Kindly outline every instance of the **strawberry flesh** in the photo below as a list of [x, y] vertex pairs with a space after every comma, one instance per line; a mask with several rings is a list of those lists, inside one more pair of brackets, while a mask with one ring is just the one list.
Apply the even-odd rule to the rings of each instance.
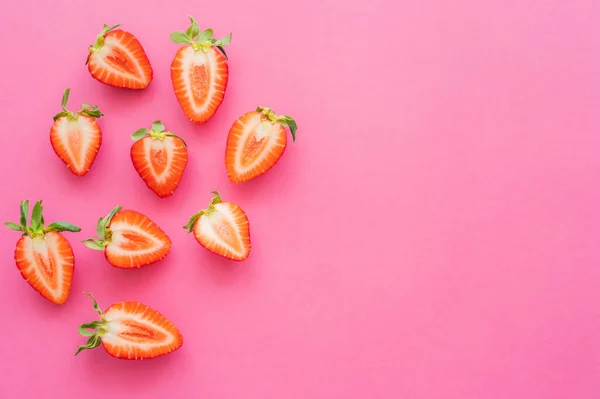
[[78, 176], [82, 176], [88, 173], [96, 157], [102, 143], [102, 137], [101, 130], [97, 122], [94, 118], [84, 115], [79, 115], [77, 119], [70, 120], [68, 117], [62, 116], [55, 121], [50, 132], [50, 138], [53, 149], [58, 156], [66, 165], [71, 172]]
[[58, 232], [52, 231], [46, 233], [42, 236], [24, 236], [17, 243], [15, 254], [17, 266], [25, 280], [45, 298], [57, 304], [65, 303], [70, 291], [74, 268], [74, 258], [72, 248], [66, 239]]
[[171, 75], [173, 87], [178, 101], [186, 117], [192, 122], [198, 124], [205, 124], [216, 112], [224, 98], [228, 80], [228, 69], [227, 60], [218, 48], [213, 46], [206, 53], [201, 50], [196, 50], [191, 46], [186, 46], [179, 49], [171, 65]]
[[171, 246], [171, 241], [167, 235], [153, 222], [149, 218], [138, 212], [130, 210], [121, 210], [115, 214], [110, 223], [107, 227], [108, 231], [107, 243], [104, 249], [106, 258], [111, 265], [121, 268], [137, 268], [157, 262], [164, 258], [169, 253]]
[[121, 302], [108, 308], [105, 313], [107, 332], [101, 336], [103, 346], [110, 355], [117, 358], [133, 360], [153, 358], [169, 353], [180, 348], [183, 343], [182, 335], [176, 327], [160, 313], [138, 302]]
[[234, 183], [242, 183], [262, 175], [274, 166], [282, 156], [286, 148], [287, 138], [284, 126], [277, 122], [268, 121], [260, 112], [249, 112], [235, 121], [229, 133], [226, 146], [225, 161], [228, 177]]
[[160, 197], [166, 197], [172, 195], [182, 179], [183, 175], [188, 159], [187, 149], [183, 141], [177, 137], [166, 137], [162, 140], [154, 139], [148, 136], [135, 142], [131, 149], [131, 156], [132, 162], [136, 170], [148, 187]]
[[139, 41], [131, 33], [119, 29], [110, 31], [104, 35], [102, 40], [90, 48], [90, 53], [88, 59], [88, 69], [92, 76], [97, 80], [111, 86], [137, 90], [146, 88], [152, 80], [153, 76], [153, 71], [147, 56]]

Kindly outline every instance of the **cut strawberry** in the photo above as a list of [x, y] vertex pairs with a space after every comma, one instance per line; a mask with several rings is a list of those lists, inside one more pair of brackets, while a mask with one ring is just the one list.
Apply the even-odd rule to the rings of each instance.
[[97, 226], [98, 239], [90, 238], [83, 241], [88, 248], [104, 251], [107, 262], [116, 267], [130, 269], [149, 265], [162, 259], [169, 253], [171, 246], [171, 240], [155, 223], [141, 213], [130, 210], [122, 210], [121, 206], [116, 206], [108, 216], [99, 219]]
[[93, 349], [102, 344], [107, 352], [112, 356], [120, 359], [135, 360], [149, 359], [170, 353], [180, 348], [183, 343], [183, 337], [178, 329], [160, 313], [138, 302], [122, 302], [111, 305], [106, 311], [102, 312], [93, 296], [88, 293], [94, 303], [94, 308], [98, 313], [101, 319], [79, 326], [79, 333], [89, 338], [86, 344], [79, 347], [75, 355], [86, 349]]
[[152, 68], [144, 50], [140, 43], [131, 33], [121, 30], [113, 30], [121, 25], [110, 26], [104, 25], [94, 44], [89, 47], [89, 52], [87, 63], [89, 71], [94, 78], [101, 82], [111, 86], [138, 90], [146, 88], [152, 80], [153, 76]]
[[29, 225], [26, 224], [29, 214], [29, 201], [25, 200], [20, 204], [21, 214], [20, 223], [5, 222], [5, 225], [9, 228], [23, 233], [16, 246], [14, 257], [23, 278], [38, 292], [45, 298], [56, 304], [65, 304], [70, 291], [74, 269], [74, 258], [72, 249], [69, 243], [60, 233], [64, 231], [79, 232], [81, 228], [66, 222], [54, 222], [46, 227], [44, 223], [42, 201], [37, 202], [34, 206]]
[[287, 143], [286, 132], [284, 126], [288, 126], [295, 141], [297, 126], [295, 121], [289, 116], [276, 116], [270, 108], [258, 107], [256, 112], [249, 112], [235, 121], [229, 132], [226, 146], [225, 159], [226, 168], [229, 179], [234, 183], [242, 183], [263, 174], [274, 166], [284, 153]]
[[152, 123], [152, 130], [143, 128], [133, 133], [132, 138], [135, 142], [131, 148], [131, 159], [136, 170], [149, 188], [162, 198], [173, 194], [182, 178], [188, 159], [187, 146], [183, 139], [170, 132], [164, 132], [165, 127], [159, 120]]
[[214, 39], [212, 29], [207, 29], [201, 32], [195, 19], [190, 16], [191, 26], [184, 32], [174, 32], [170, 37], [173, 42], [187, 45], [178, 50], [171, 66], [171, 76], [174, 90], [178, 101], [186, 117], [192, 122], [198, 124], [205, 124], [216, 112], [224, 98], [228, 80], [228, 68], [226, 55], [223, 46], [228, 45], [231, 39], [231, 35], [219, 40]]
[[208, 208], [200, 211], [191, 217], [189, 221], [184, 227], [189, 233], [193, 231], [196, 239], [200, 244], [213, 253], [232, 260], [243, 261], [249, 256], [251, 247], [250, 239], [249, 222], [245, 213], [238, 205], [228, 202], [223, 202], [218, 192], [213, 190], [214, 197], [211, 201]]
[[54, 122], [50, 132], [50, 138], [51, 144], [55, 152], [71, 172], [78, 176], [82, 176], [88, 173], [95, 159], [101, 145], [102, 139], [102, 133], [100, 127], [95, 119], [103, 116], [97, 106], [83, 103], [77, 112], [70, 112], [66, 108], [70, 91], [67, 87], [63, 95], [62, 102], [62, 111], [54, 116]]

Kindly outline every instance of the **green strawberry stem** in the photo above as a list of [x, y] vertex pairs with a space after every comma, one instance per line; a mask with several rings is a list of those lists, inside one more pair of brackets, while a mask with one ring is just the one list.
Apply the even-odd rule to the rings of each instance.
[[93, 118], [99, 118], [103, 115], [97, 106], [85, 103], [81, 105], [77, 112], [70, 112], [66, 107], [68, 100], [70, 92], [70, 88], [67, 88], [64, 93], [62, 99], [61, 106], [62, 104], [62, 112], [56, 114], [53, 118], [54, 121], [63, 116], [70, 120], [75, 120], [81, 115], [86, 115]]
[[93, 306], [101, 318], [89, 323], [85, 323], [79, 326], [78, 330], [81, 335], [89, 338], [86, 344], [79, 346], [75, 354], [76, 357], [81, 351], [98, 347], [102, 343], [101, 336], [107, 332], [107, 326], [108, 324], [103, 313], [91, 293], [84, 293], [87, 295], [93, 300]]
[[25, 235], [32, 237], [41, 236], [50, 231], [63, 232], [63, 231], [76, 232], [82, 231], [80, 228], [67, 222], [54, 222], [46, 227], [43, 216], [43, 208], [41, 200], [35, 203], [32, 211], [31, 218], [28, 225], [27, 223], [29, 216], [29, 200], [21, 201], [20, 208], [20, 220], [19, 224], [11, 222], [5, 222], [5, 224], [9, 229], [22, 232], [24, 237]]
[[200, 50], [206, 53], [215, 45], [227, 58], [227, 55], [223, 47], [229, 44], [233, 35], [231, 33], [227, 36], [221, 39], [215, 39], [214, 36], [213, 30], [209, 28], [203, 31], [200, 31], [196, 20], [191, 16], [189, 16], [191, 23], [185, 32], [175, 32], [170, 35], [170, 39], [175, 43], [180, 44], [190, 44], [196, 52]]
[[88, 238], [82, 241], [86, 247], [96, 250], [104, 250], [105, 246], [111, 241], [112, 237], [112, 232], [109, 228], [110, 223], [115, 214], [120, 211], [123, 207], [117, 205], [106, 217], [99, 218], [96, 231], [97, 231], [98, 238]]
[[210, 215], [215, 209], [215, 205], [221, 203], [222, 199], [218, 191], [211, 191], [215, 196], [211, 200], [208, 208], [199, 211], [190, 218], [188, 222], [183, 228], [189, 231], [188, 233], [192, 232], [195, 224], [199, 217], [203, 215]]
[[155, 140], [163, 140], [167, 137], [174, 137], [180, 139], [187, 148], [187, 145], [184, 140], [180, 137], [171, 132], [164, 131], [165, 127], [163, 123], [159, 120], [157, 120], [152, 123], [152, 129], [143, 128], [139, 129], [131, 135], [132, 141], [137, 141], [143, 138], [148, 135]]
[[258, 106], [256, 110], [264, 115], [264, 119], [268, 120], [273, 123], [279, 123], [285, 126], [288, 126], [292, 135], [294, 144], [296, 139], [297, 124], [294, 119], [289, 116], [285, 115], [277, 115], [273, 112], [271, 108], [266, 107]]

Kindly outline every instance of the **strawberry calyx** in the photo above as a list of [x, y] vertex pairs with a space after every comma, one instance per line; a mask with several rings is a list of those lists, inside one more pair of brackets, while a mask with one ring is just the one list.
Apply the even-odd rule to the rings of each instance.
[[196, 52], [197, 51], [201, 50], [205, 53], [209, 51], [215, 45], [223, 54], [226, 58], [227, 55], [223, 47], [230, 44], [232, 35], [231, 33], [227, 36], [221, 39], [215, 39], [214, 36], [213, 30], [209, 28], [203, 31], [200, 31], [196, 20], [191, 16], [189, 16], [191, 23], [187, 30], [184, 32], [175, 32], [170, 35], [170, 39], [175, 43], [180, 44], [190, 44]]
[[82, 241], [86, 247], [96, 250], [102, 250], [111, 242], [112, 236], [112, 231], [109, 229], [110, 223], [115, 214], [120, 211], [123, 207], [117, 205], [106, 217], [99, 218], [97, 225], [97, 232], [98, 238], [88, 238]]
[[96, 310], [100, 317], [100, 320], [96, 320], [92, 322], [83, 324], [78, 327], [78, 330], [81, 335], [89, 338], [86, 344], [79, 346], [75, 354], [76, 357], [81, 351], [88, 349], [93, 349], [99, 346], [102, 341], [101, 336], [107, 332], [108, 322], [105, 318], [104, 314], [99, 307], [95, 299], [91, 293], [84, 293], [87, 295], [93, 300], [93, 304], [94, 310]]
[[195, 224], [199, 217], [203, 215], [209, 215], [215, 211], [215, 205], [221, 203], [222, 199], [218, 191], [211, 191], [215, 196], [211, 200], [208, 207], [199, 211], [190, 218], [188, 222], [183, 228], [189, 231], [188, 233], [192, 232]]
[[165, 127], [163, 123], [159, 120], [157, 120], [152, 123], [152, 129], [143, 128], [139, 129], [130, 136], [134, 142], [139, 140], [143, 138], [148, 135], [154, 140], [163, 140], [167, 137], [174, 137], [180, 139], [187, 148], [187, 145], [184, 140], [180, 137], [171, 132], [164, 131]]
[[46, 227], [44, 222], [42, 200], [36, 202], [33, 208], [30, 220], [28, 225], [29, 209], [29, 200], [25, 200], [20, 203], [20, 209], [21, 215], [19, 224], [11, 222], [5, 222], [6, 227], [12, 230], [22, 232], [24, 236], [28, 236], [32, 237], [43, 236], [48, 232], [52, 231], [61, 232], [65, 231], [74, 232], [78, 232], [82, 230], [80, 228], [67, 222], [54, 222]]
[[115, 25], [111, 26], [104, 24], [103, 28], [99, 35], [97, 36], [96, 40], [93, 45], [88, 46], [89, 52], [88, 57], [86, 61], [86, 65], [87, 65], [89, 61], [89, 57], [91, 54], [100, 50], [104, 44], [104, 37], [107, 33], [120, 26], [120, 24]]
[[269, 121], [274, 124], [275, 123], [280, 123], [281, 125], [288, 126], [292, 135], [293, 140], [294, 144], [296, 139], [297, 124], [294, 119], [289, 116], [285, 115], [276, 115], [271, 108], [266, 107], [258, 106], [255, 112], [260, 112], [262, 115], [262, 121]]
[[97, 106], [85, 103], [81, 105], [79, 110], [77, 112], [73, 112], [69, 111], [66, 107], [68, 100], [70, 92], [70, 88], [67, 88], [63, 94], [62, 101], [62, 111], [54, 116], [53, 119], [55, 121], [61, 117], [67, 117], [68, 120], [76, 120], [81, 115], [86, 115], [95, 119], [99, 118], [103, 115]]

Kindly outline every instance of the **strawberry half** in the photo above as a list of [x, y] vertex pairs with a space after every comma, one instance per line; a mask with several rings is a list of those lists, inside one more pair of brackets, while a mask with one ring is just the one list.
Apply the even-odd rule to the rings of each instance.
[[173, 133], [164, 131], [165, 127], [159, 119], [152, 123], [152, 129], [142, 128], [132, 134], [132, 138], [135, 142], [131, 148], [131, 159], [136, 170], [149, 188], [162, 198], [173, 194], [182, 178], [188, 159], [187, 146], [183, 139]]
[[294, 143], [296, 138], [297, 124], [291, 117], [284, 115], [276, 116], [270, 108], [264, 108], [259, 106], [255, 112], [249, 112], [235, 121], [229, 132], [226, 146], [225, 161], [227, 173], [231, 182], [240, 183], [248, 181], [265, 173], [277, 163], [285, 151], [287, 143], [285, 126], [289, 127]]
[[99, 238], [89, 238], [83, 241], [88, 248], [104, 251], [107, 261], [115, 267], [128, 269], [146, 266], [159, 261], [169, 253], [171, 246], [171, 240], [155, 223], [141, 213], [130, 210], [122, 210], [121, 206], [116, 206], [106, 217], [98, 219], [97, 232]]
[[97, 106], [83, 103], [77, 112], [70, 112], [66, 108], [70, 91], [67, 87], [63, 95], [62, 102], [62, 111], [53, 117], [54, 122], [50, 132], [50, 138], [51, 144], [55, 152], [71, 172], [78, 176], [82, 176], [88, 173], [96, 157], [102, 142], [102, 133], [100, 127], [95, 119], [99, 118], [103, 115], [100, 111]]
[[94, 79], [111, 86], [137, 90], [146, 88], [153, 79], [153, 71], [147, 56], [139, 41], [131, 33], [121, 30], [113, 30], [121, 25], [110, 26], [104, 25], [94, 44], [90, 46], [87, 61], [88, 69]]
[[160, 313], [138, 302], [122, 302], [111, 305], [106, 311], [102, 312], [93, 296], [87, 293], [92, 298], [94, 308], [98, 313], [101, 319], [81, 325], [78, 329], [81, 335], [89, 338], [86, 344], [79, 346], [75, 356], [85, 349], [94, 349], [102, 344], [108, 354], [119, 359], [136, 360], [150, 359], [173, 352], [181, 347], [183, 343], [183, 337], [178, 329]]
[[184, 227], [189, 232], [193, 231], [196, 239], [200, 244], [213, 253], [232, 260], [242, 261], [249, 257], [251, 246], [250, 239], [249, 222], [245, 213], [238, 205], [228, 202], [223, 202], [218, 192], [213, 190], [214, 197], [211, 201], [208, 208], [200, 211], [193, 215]]
[[171, 77], [176, 97], [186, 117], [195, 124], [205, 124], [216, 112], [224, 98], [228, 80], [228, 72], [227, 57], [223, 47], [230, 43], [231, 35], [219, 40], [214, 39], [212, 29], [207, 29], [201, 32], [195, 19], [190, 16], [191, 26], [184, 32], [175, 32], [169, 36], [173, 42], [187, 45], [178, 50], [171, 66]]
[[54, 222], [46, 227], [44, 223], [42, 201], [37, 202], [34, 206], [29, 225], [26, 224], [29, 214], [29, 200], [20, 203], [21, 216], [19, 224], [8, 222], [4, 223], [9, 229], [22, 232], [23, 236], [17, 242], [14, 257], [23, 278], [38, 292], [45, 298], [56, 304], [64, 304], [68, 297], [71, 287], [74, 269], [74, 257], [72, 249], [68, 241], [60, 233], [64, 231], [79, 232], [81, 228], [66, 222]]

